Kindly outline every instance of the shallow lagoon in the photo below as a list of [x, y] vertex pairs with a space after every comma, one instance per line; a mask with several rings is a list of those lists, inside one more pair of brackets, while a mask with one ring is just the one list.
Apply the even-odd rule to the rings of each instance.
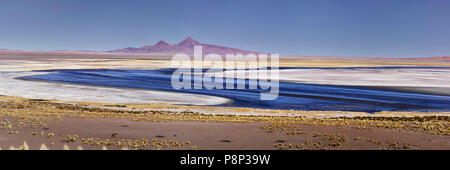
[[[328, 110], [351, 111], [376, 112], [379, 111], [450, 111], [450, 96], [431, 95], [414, 93], [398, 92], [386, 90], [341, 86], [304, 84], [280, 82], [280, 91], [279, 96], [276, 100], [270, 101], [265, 101], [259, 100], [261, 90], [251, 90], [247, 89], [243, 90], [227, 89], [220, 90], [194, 89], [188, 89], [176, 90], [171, 87], [171, 79], [172, 73], [176, 69], [140, 70], [94, 69], [81, 69], [79, 70], [46, 70], [49, 74], [36, 75], [24, 77], [21, 79], [32, 80], [40, 80], [56, 82], [114, 87], [148, 89], [166, 91], [174, 91], [186, 93], [191, 93], [216, 96], [228, 98], [233, 100], [233, 102], [223, 106], [293, 110]], [[373, 69], [396, 69], [396, 67], [390, 67], [388, 68], [370, 68]], [[341, 69], [359, 69], [357, 68], [338, 68]], [[312, 69], [310, 68], [295, 68], [298, 69]], [[245, 81], [248, 87], [249, 81]], [[326, 69], [324, 68], [313, 68], [316, 69]], [[288, 68], [279, 68], [282, 69], [290, 69]]]

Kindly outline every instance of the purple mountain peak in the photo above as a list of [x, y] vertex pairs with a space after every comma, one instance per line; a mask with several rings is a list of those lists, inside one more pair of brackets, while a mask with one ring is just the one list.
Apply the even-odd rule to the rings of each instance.
[[182, 41], [177, 45], [186, 46], [193, 46], [201, 44], [199, 42], [195, 40], [190, 37], [188, 37], [184, 40]]
[[169, 44], [162, 40], [160, 41], [153, 46], [171, 46]]
[[188, 36], [186, 39], [177, 44], [169, 44], [164, 41], [160, 41], [154, 45], [151, 45], [138, 48], [128, 48], [113, 50], [108, 52], [121, 53], [183, 53], [187, 54], [192, 55], [194, 51], [194, 46], [201, 45], [204, 54], [208, 54], [212, 53], [224, 55], [227, 54], [235, 54], [240, 53], [244, 54], [253, 53], [259, 53], [255, 52], [233, 48], [214, 45], [201, 43], [195, 40]]

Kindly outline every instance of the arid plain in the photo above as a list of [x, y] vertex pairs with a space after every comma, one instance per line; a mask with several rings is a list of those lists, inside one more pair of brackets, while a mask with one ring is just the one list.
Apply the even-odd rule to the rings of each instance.
[[[3, 51], [0, 54], [0, 148], [5, 149], [147, 149], [153, 150], [166, 149], [285, 149], [291, 150], [322, 149], [389, 149], [450, 149], [450, 114], [446, 112], [394, 112], [386, 111], [373, 113], [337, 111], [304, 111], [257, 109], [232, 107], [215, 107], [209, 105], [219, 105], [232, 102], [226, 98], [202, 95], [160, 91], [92, 86], [72, 84], [22, 80], [17, 78], [27, 75], [42, 74], [39, 70], [65, 69], [144, 69], [170, 68], [170, 54], [133, 54], [74, 52], [37, 52]], [[293, 70], [283, 70], [280, 77], [282, 81], [317, 84], [329, 84], [351, 86], [363, 86], [433, 94], [449, 95], [449, 74], [445, 72], [411, 70], [398, 72], [389, 70], [356, 72], [351, 70], [341, 72]], [[384, 67], [394, 66], [450, 67], [450, 62], [445, 58], [409, 59], [308, 57], [280, 57], [280, 67]]]

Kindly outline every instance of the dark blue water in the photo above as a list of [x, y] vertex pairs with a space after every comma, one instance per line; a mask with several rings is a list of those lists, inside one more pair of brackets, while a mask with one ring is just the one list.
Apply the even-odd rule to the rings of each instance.
[[[232, 89], [214, 90], [201, 89], [177, 90], [173, 89], [171, 85], [171, 76], [174, 69], [144, 70], [121, 70], [99, 69], [85, 69], [81, 70], [47, 70], [49, 74], [38, 75], [23, 77], [21, 79], [27, 79], [79, 84], [117, 87], [145, 89], [191, 93], [216, 96], [228, 98], [233, 100], [233, 102], [224, 106], [257, 108], [272, 109], [295, 110], [328, 110], [351, 111], [376, 112], [379, 111], [450, 111], [450, 97], [446, 96], [419, 94], [374, 89], [368, 89], [356, 87], [350, 87], [319, 85], [288, 83], [280, 82], [280, 91], [278, 99], [271, 101], [265, 101], [259, 100], [261, 89], [251, 90], [236, 90]], [[357, 68], [344, 68], [347, 69], [359, 69]], [[249, 81], [245, 81], [248, 87]]]

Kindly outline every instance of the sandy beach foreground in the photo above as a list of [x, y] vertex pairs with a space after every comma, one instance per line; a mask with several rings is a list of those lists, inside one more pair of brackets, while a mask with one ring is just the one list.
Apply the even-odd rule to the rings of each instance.
[[[334, 149], [338, 150], [357, 149], [439, 149], [450, 150], [450, 128], [449, 113], [393, 112], [377, 112], [373, 114], [361, 112], [327, 111], [297, 111], [204, 106], [230, 102], [225, 98], [208, 96], [152, 91], [100, 87], [19, 80], [15, 78], [28, 74], [39, 74], [31, 70], [68, 69], [93, 69], [97, 68], [132, 69], [165, 68], [170, 61], [161, 59], [120, 58], [120, 54], [108, 59], [104, 54], [87, 57], [72, 56], [55, 59], [23, 54], [20, 58], [9, 57], [4, 59], [0, 66], [0, 149], [135, 149], [154, 150], [177, 149], [240, 149], [244, 150], [259, 149], [314, 150]], [[398, 66], [411, 65], [415, 66], [432, 65], [446, 66], [447, 63], [362, 61], [344, 60], [340, 61], [288, 60], [279, 63], [285, 66], [335, 67], [340, 66]], [[319, 83], [350, 83], [342, 77], [330, 75], [333, 72], [321, 72], [322, 81], [315, 81], [305, 73], [300, 76], [294, 70], [282, 75], [287, 79], [300, 82]], [[407, 79], [420, 84], [413, 84], [425, 89], [438, 87], [445, 92], [448, 86], [439, 76], [427, 76], [423, 79]], [[380, 75], [369, 70], [360, 74], [346, 72], [341, 74], [363, 77]], [[402, 78], [419, 73], [414, 70], [389, 74]], [[383, 82], [355, 78], [357, 85], [371, 85], [367, 82]], [[400, 82], [390, 81], [389, 86], [399, 86]], [[329, 76], [337, 78], [330, 80]]]

